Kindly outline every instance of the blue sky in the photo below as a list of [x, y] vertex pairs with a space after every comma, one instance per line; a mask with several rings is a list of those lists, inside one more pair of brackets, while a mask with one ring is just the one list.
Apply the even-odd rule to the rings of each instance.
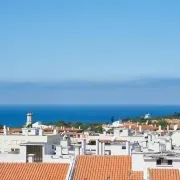
[[[33, 0], [29, 1], [19, 0], [7, 0], [0, 3], [0, 22], [1, 26], [0, 31], [0, 93], [1, 103], [88, 103], [150, 103], [175, 104], [179, 102], [177, 98], [179, 86], [172, 85], [171, 81], [179, 82], [180, 75], [179, 71], [180, 63], [180, 1], [158, 0], [145, 1], [141, 0], [134, 1], [130, 0], [120, 1], [98, 0], [85, 1], [81, 0], [55, 0], [51, 1], [47, 0]], [[136, 87], [129, 87], [121, 93], [119, 85], [117, 86], [117, 82], [122, 82], [133, 83], [128, 81], [137, 79], [148, 79], [144, 85], [138, 86], [139, 92]], [[163, 80], [164, 84], [159, 86], [149, 83], [152, 85], [147, 87], [148, 81]], [[144, 97], [140, 97], [144, 90], [143, 88], [147, 88]], [[89, 83], [92, 88], [82, 88]], [[94, 83], [100, 82], [101, 90]], [[160, 100], [153, 100], [152, 97], [161, 97]], [[53, 88], [48, 86], [49, 83], [54, 83]], [[127, 101], [130, 93], [133, 96]], [[107, 88], [114, 83], [110, 90]], [[70, 87], [63, 84], [70, 83]], [[123, 94], [121, 99], [118, 94]], [[49, 97], [44, 100], [45, 95]], [[3, 84], [8, 82], [8, 86]], [[27, 85], [30, 81], [31, 86]], [[168, 100], [164, 100], [168, 96]], [[61, 84], [59, 91], [59, 84]], [[135, 96], [139, 98], [132, 98]]]

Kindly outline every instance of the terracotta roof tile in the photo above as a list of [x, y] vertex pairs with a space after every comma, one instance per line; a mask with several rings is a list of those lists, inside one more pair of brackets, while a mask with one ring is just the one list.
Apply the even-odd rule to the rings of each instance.
[[59, 180], [64, 180], [66, 177], [67, 171], [68, 173], [69, 164], [53, 163], [0, 163], [0, 180], [50, 180], [50, 179], [54, 180], [58, 179]]
[[[82, 156], [77, 157], [76, 166], [75, 164], [74, 180], [108, 180], [106, 179], [115, 180], [130, 180], [131, 176], [131, 157], [129, 156], [91, 156], [85, 155], [87, 156], [82, 155]], [[137, 177], [136, 173], [133, 177]], [[139, 179], [133, 179], [136, 180], [141, 180]]]
[[150, 169], [150, 180], [180, 180], [180, 174], [179, 170], [175, 169]]
[[131, 177], [130, 180], [143, 180], [143, 171], [134, 171], [131, 173]]

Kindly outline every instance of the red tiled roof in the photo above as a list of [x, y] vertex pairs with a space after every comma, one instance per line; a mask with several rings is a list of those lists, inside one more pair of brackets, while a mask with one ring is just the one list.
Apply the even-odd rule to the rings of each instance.
[[0, 163], [0, 180], [51, 180], [49, 179], [56, 180], [65, 180], [68, 171], [69, 165], [70, 164], [54, 163]]
[[[15, 133], [22, 133], [22, 129], [20, 128], [10, 128], [9, 131], [10, 134]], [[3, 133], [4, 131], [4, 129], [0, 129], [0, 133]]]
[[166, 122], [170, 124], [179, 124], [180, 122], [180, 120], [178, 119], [165, 119]]
[[10, 133], [22, 133], [22, 129], [20, 128], [10, 128]]
[[131, 177], [130, 180], [143, 180], [143, 172], [141, 171], [134, 171], [131, 173]]
[[142, 125], [142, 130], [157, 130], [159, 128], [149, 125]]
[[175, 169], [150, 169], [150, 180], [180, 180], [180, 174], [179, 170]]
[[82, 156], [77, 157], [76, 166], [75, 164], [74, 180], [104, 180], [108, 179], [113, 180], [131, 180], [129, 179], [136, 180], [142, 180], [141, 178], [137, 179], [138, 176], [139, 178], [140, 173], [131, 173], [131, 157], [129, 156], [91, 156], [86, 155], [85, 157], [84, 155]]

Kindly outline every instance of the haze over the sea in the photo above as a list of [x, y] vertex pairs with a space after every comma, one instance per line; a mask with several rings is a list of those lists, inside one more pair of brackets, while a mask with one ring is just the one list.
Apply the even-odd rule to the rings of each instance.
[[83, 0], [63, 1], [56, 0], [52, 1], [45, 0], [41, 1], [34, 0], [28, 1], [20, 0], [16, 1], [12, 0], [1, 1], [0, 10], [1, 14], [0, 19], [1, 28], [0, 29], [0, 104], [163, 104], [180, 104], [180, 75], [179, 71], [180, 63], [180, 22], [180, 5], [179, 1], [154, 0], [148, 1], [141, 0], [139, 1], [99, 1], [95, 0], [87, 1]]

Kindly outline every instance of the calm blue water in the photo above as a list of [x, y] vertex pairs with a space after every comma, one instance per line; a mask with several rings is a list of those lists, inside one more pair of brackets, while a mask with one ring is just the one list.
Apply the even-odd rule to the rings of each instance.
[[111, 116], [114, 116], [116, 118], [139, 117], [149, 112], [153, 116], [167, 115], [176, 112], [180, 112], [180, 106], [168, 106], [136, 105], [59, 105], [55, 106], [45, 105], [40, 106], [34, 105], [17, 106], [13, 105], [0, 105], [0, 124], [4, 124], [8, 126], [20, 126], [25, 124], [26, 120], [26, 114], [28, 111], [32, 111], [34, 115], [33, 117], [33, 121], [39, 121], [46, 122], [62, 120], [67, 121], [72, 121], [77, 122], [75, 121], [86, 122], [105, 122], [110, 121]]

